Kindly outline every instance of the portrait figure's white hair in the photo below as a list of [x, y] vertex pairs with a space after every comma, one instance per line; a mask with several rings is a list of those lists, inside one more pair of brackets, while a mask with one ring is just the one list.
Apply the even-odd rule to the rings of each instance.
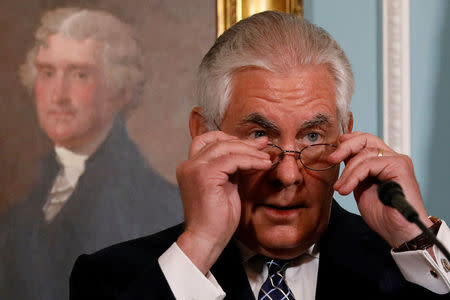
[[329, 70], [336, 84], [336, 101], [338, 117], [344, 132], [349, 121], [349, 108], [354, 86], [354, 79], [350, 64], [345, 54], [338, 44], [324, 29], [312, 24], [306, 20], [289, 14], [272, 11], [268, 11], [254, 15], [235, 24], [221, 35], [203, 59], [198, 71], [196, 95], [210, 131], [215, 128], [214, 122], [220, 124], [228, 104], [232, 88], [232, 77], [235, 72], [246, 67], [257, 67], [280, 73], [286, 73], [302, 66], [323, 65]]
[[143, 69], [142, 52], [137, 38], [131, 26], [123, 22], [108, 12], [97, 10], [92, 10], [77, 8], [59, 8], [45, 13], [41, 19], [41, 23], [35, 34], [35, 46], [28, 52], [25, 63], [20, 67], [19, 74], [23, 85], [32, 93], [34, 89], [37, 72], [35, 65], [35, 60], [39, 51], [40, 47], [48, 47], [47, 40], [49, 36], [56, 34], [60, 34], [67, 38], [79, 40], [92, 39], [104, 43], [103, 59], [104, 61], [104, 71], [106, 78], [107, 86], [113, 91], [113, 95], [117, 95], [121, 93], [129, 93], [133, 96], [127, 107], [135, 106], [142, 93], [145, 81]]

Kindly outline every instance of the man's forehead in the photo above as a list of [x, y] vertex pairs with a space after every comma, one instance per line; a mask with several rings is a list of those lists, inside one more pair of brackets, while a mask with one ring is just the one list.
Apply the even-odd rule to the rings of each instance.
[[74, 65], [78, 64], [91, 65], [97, 65], [102, 64], [102, 55], [104, 47], [104, 43], [93, 39], [89, 39], [79, 40], [66, 37], [61, 34], [55, 34], [49, 36], [47, 39], [47, 43], [41, 45], [39, 48], [35, 63], [38, 64], [70, 64]]
[[287, 72], [277, 72], [259, 68], [249, 68], [243, 69], [233, 74], [231, 87], [230, 100], [231, 105], [245, 106], [249, 105], [253, 102], [257, 102], [263, 105], [282, 104], [287, 107], [292, 106], [301, 106], [304, 108], [310, 104], [315, 106], [318, 103], [334, 106], [336, 105], [336, 86], [334, 80], [326, 66], [320, 65], [311, 65], [292, 69]]
[[[299, 130], [318, 127], [333, 127], [337, 126], [337, 121], [335, 117], [327, 113], [317, 113], [304, 119], [297, 119], [297, 126]], [[272, 129], [278, 131], [280, 130], [276, 120], [271, 119], [270, 116], [266, 116], [264, 113], [256, 112], [251, 113], [243, 116], [240, 121], [238, 126], [244, 126], [250, 124], [254, 124], [268, 129]]]
[[240, 71], [234, 79], [230, 101], [223, 119], [228, 119], [235, 124], [248, 124], [253, 123], [263, 125], [267, 127], [273, 127], [270, 122], [280, 128], [287, 126], [293, 128], [320, 126], [338, 126], [338, 121], [335, 95], [335, 83], [327, 68], [319, 65], [307, 67], [285, 74], [258, 69], [248, 69]]

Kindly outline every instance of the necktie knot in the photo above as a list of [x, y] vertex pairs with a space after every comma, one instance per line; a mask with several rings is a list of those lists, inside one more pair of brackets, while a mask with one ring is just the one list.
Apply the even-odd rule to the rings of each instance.
[[279, 273], [280, 275], [284, 275], [286, 269], [290, 263], [290, 261], [288, 260], [273, 259], [269, 259], [266, 263], [266, 265], [268, 269], [269, 276], [274, 274]]
[[293, 294], [290, 290], [287, 285], [284, 277], [286, 269], [291, 262], [287, 260], [272, 259], [268, 259], [266, 263], [268, 270], [268, 276], [266, 280], [263, 284], [261, 288], [258, 296], [258, 300], [294, 300]]

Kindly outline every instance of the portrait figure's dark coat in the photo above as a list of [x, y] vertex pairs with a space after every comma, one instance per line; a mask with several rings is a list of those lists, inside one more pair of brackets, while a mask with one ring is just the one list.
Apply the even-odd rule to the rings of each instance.
[[41, 162], [40, 179], [30, 196], [15, 207], [1, 219], [0, 238], [0, 299], [68, 299], [69, 275], [76, 258], [83, 253], [90, 253], [115, 243], [150, 234], [182, 221], [182, 208], [178, 190], [150, 168], [134, 143], [129, 138], [123, 121], [116, 120], [110, 134], [99, 148], [86, 161], [85, 170], [79, 179], [74, 191], [59, 213], [49, 224], [44, 220], [43, 207], [59, 169], [54, 152]]

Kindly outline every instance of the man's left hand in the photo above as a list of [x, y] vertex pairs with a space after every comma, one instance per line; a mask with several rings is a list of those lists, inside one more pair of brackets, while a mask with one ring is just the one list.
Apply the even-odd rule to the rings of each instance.
[[368, 225], [379, 234], [394, 248], [407, 241], [412, 239], [421, 233], [420, 229], [414, 224], [407, 221], [396, 209], [384, 205], [378, 198], [377, 188], [380, 181], [386, 181], [391, 180], [397, 182], [402, 188], [406, 199], [417, 211], [422, 222], [428, 227], [433, 224], [428, 218], [421, 196], [420, 191], [414, 172], [412, 161], [408, 156], [397, 153], [390, 148], [379, 138], [370, 134], [358, 132], [345, 134], [340, 137], [340, 144], [335, 152], [329, 157], [330, 161], [336, 163], [345, 162], [345, 167], [340, 177], [333, 187], [342, 195], [347, 195], [353, 191], [361, 215]]

